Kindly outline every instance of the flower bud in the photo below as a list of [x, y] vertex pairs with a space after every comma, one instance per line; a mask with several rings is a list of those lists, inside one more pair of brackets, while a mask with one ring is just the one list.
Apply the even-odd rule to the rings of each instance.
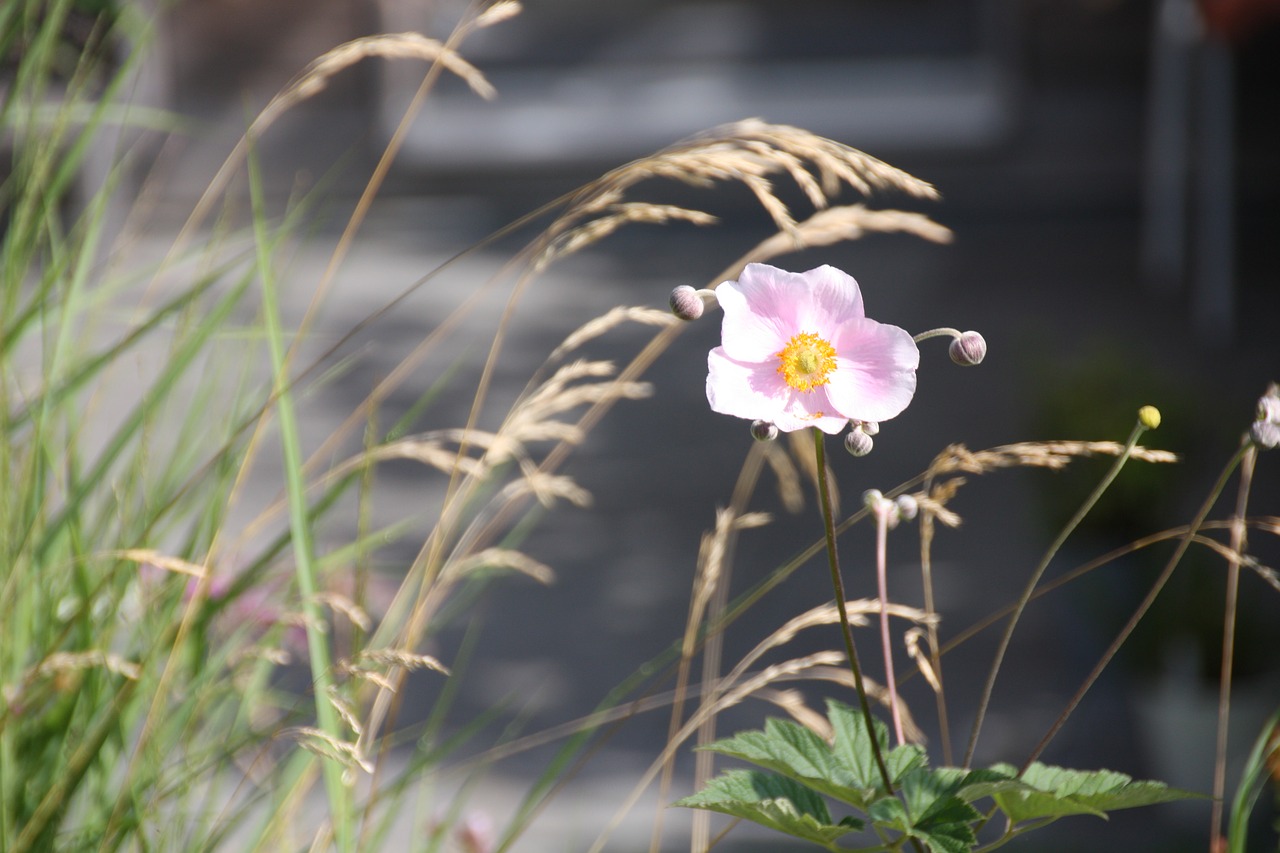
[[1280, 444], [1280, 423], [1268, 420], [1257, 420], [1252, 425], [1250, 432], [1251, 439], [1257, 446], [1263, 449], [1271, 449]]
[[751, 435], [758, 441], [771, 441], [776, 439], [779, 433], [778, 428], [772, 423], [762, 420], [754, 420], [751, 426]]
[[870, 453], [874, 445], [873, 438], [859, 427], [855, 427], [844, 437], [844, 448], [855, 457], [863, 457]]
[[883, 493], [877, 489], [869, 489], [864, 492], [862, 496], [863, 505], [870, 509], [874, 509], [884, 498]]
[[957, 338], [953, 339], [949, 347], [949, 354], [953, 362], [961, 366], [975, 366], [981, 363], [985, 357], [987, 350], [987, 346], [983, 336], [975, 331], [965, 331]]
[[1154, 406], [1147, 405], [1141, 407], [1138, 412], [1138, 419], [1141, 425], [1146, 429], [1153, 430], [1159, 427], [1161, 422], [1161, 412]]
[[1269, 421], [1273, 423], [1280, 423], [1280, 386], [1272, 384], [1264, 395], [1258, 401], [1256, 418], [1261, 421]]
[[686, 285], [681, 285], [673, 289], [669, 300], [671, 309], [674, 315], [682, 320], [689, 321], [695, 320], [702, 316], [705, 307], [701, 297], [693, 287]]
[[907, 494], [899, 495], [896, 501], [897, 507], [902, 518], [907, 521], [914, 520], [918, 513], [918, 503], [915, 498]]
[[878, 435], [879, 431], [879, 426], [877, 422], [851, 421], [853, 427], [871, 437]]

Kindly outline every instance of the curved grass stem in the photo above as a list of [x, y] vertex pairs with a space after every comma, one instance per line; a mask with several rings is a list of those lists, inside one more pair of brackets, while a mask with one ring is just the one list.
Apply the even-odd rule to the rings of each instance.
[[1251, 445], [1246, 442], [1233, 456], [1224, 468], [1194, 519], [1181, 538], [1175, 551], [1143, 600], [1050, 728], [1033, 750], [1022, 766], [1023, 772], [1039, 757], [1125, 642], [1152, 605], [1202, 527], [1209, 513], [1224, 489], [1230, 477], [1242, 460]]
[[967, 745], [962, 766], [968, 768], [972, 764], [979, 736], [994, 688], [995, 682], [1015, 629], [1022, 614], [1032, 597], [1038, 584], [1049, 564], [1065, 542], [1091, 510], [1119, 473], [1128, 459], [1139, 438], [1148, 428], [1140, 421], [1134, 427], [1122, 451], [1106, 474], [1055, 538], [1032, 573], [1016, 603], [1002, 635], [980, 698], [975, 719]]
[[1241, 560], [1245, 547], [1246, 528], [1245, 519], [1258, 448], [1250, 443], [1242, 459], [1236, 505], [1230, 528], [1230, 549], [1233, 555], [1229, 561], [1225, 598], [1218, 713], [1211, 813], [1211, 847], [1215, 850], [1221, 835], [1224, 806], [1226, 765], [1226, 755], [1234, 654], [1235, 633]]

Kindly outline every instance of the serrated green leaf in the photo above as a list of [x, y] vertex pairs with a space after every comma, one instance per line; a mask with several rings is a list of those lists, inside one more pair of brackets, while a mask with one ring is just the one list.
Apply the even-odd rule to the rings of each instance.
[[[1089, 814], [1105, 818], [1108, 811], [1199, 797], [1200, 795], [1174, 788], [1156, 781], [1135, 781], [1127, 775], [1109, 770], [1082, 771], [1040, 764], [1032, 764], [1018, 780], [1027, 787], [1020, 789], [1002, 789], [991, 794], [997, 805], [1013, 822], [1078, 814]], [[1010, 765], [997, 765], [992, 769], [998, 772], [1016, 772]]]
[[902, 778], [902, 799], [887, 796], [876, 802], [868, 813], [878, 826], [908, 835], [926, 843], [933, 853], [964, 853], [976, 845], [976, 838], [969, 824], [981, 818], [981, 814], [954, 793], [961, 788], [970, 774], [949, 768], [934, 771], [918, 768]]
[[[876, 790], [883, 788], [882, 780], [875, 762], [868, 731], [861, 711], [830, 698], [827, 702], [828, 716], [834, 732], [833, 753], [838, 762], [851, 773], [853, 787]], [[882, 753], [888, 753], [889, 740], [887, 727], [880, 721], [873, 718], [872, 726]]]
[[855, 818], [847, 817], [833, 825], [825, 801], [813, 791], [783, 776], [755, 770], [731, 770], [711, 780], [702, 791], [677, 802], [675, 806], [705, 809], [748, 820], [798, 838], [814, 842], [830, 848], [837, 838], [862, 829], [863, 823]]
[[863, 809], [878, 795], [876, 786], [863, 786], [858, 783], [858, 774], [849, 768], [816, 733], [793, 722], [770, 718], [764, 731], [746, 731], [708, 745], [705, 749], [746, 761], [780, 774], [856, 808]]

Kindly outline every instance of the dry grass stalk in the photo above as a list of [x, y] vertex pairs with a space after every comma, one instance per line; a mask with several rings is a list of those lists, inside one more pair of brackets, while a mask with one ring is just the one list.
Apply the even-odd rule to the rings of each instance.
[[43, 659], [28, 671], [27, 679], [38, 676], [47, 676], [96, 668], [101, 668], [135, 682], [141, 676], [141, 669], [138, 664], [127, 660], [116, 654], [97, 650], [86, 650], [78, 652], [56, 652]]
[[157, 551], [149, 549], [127, 549], [110, 553], [110, 555], [142, 565], [148, 565], [166, 571], [201, 578], [205, 577], [205, 570], [204, 566], [179, 558], [163, 554]]
[[329, 703], [352, 732], [358, 736], [362, 734], [362, 727], [358, 719], [353, 706], [342, 695], [336, 685], [329, 685], [326, 690], [326, 695]]
[[314, 595], [313, 600], [337, 613], [341, 613], [349, 622], [363, 631], [369, 631], [372, 627], [372, 620], [366, 611], [349, 598], [338, 593], [326, 591]]
[[735, 532], [768, 524], [772, 518], [766, 513], [746, 513], [739, 516], [731, 509], [718, 509], [714, 531], [703, 534], [699, 550], [697, 577], [694, 586], [688, 623], [691, 627], [685, 632], [685, 654], [692, 654], [694, 638], [693, 627], [700, 623], [707, 604], [714, 593], [724, 568], [724, 561], [730, 539]]
[[360, 666], [398, 667], [409, 671], [430, 670], [449, 675], [449, 669], [433, 656], [392, 648], [364, 649], [352, 659], [339, 662], [338, 669], [345, 673], [353, 673]]
[[796, 690], [785, 690], [763, 689], [756, 692], [756, 698], [768, 702], [782, 709], [798, 723], [814, 732], [830, 743], [833, 737], [833, 731], [829, 721], [826, 717], [806, 704], [801, 693]]
[[[730, 683], [735, 682], [767, 652], [791, 641], [800, 632], [809, 628], [839, 623], [839, 613], [834, 603], [814, 608], [793, 618], [767, 637], [742, 659], [726, 679]], [[869, 624], [868, 615], [880, 613], [880, 604], [878, 600], [860, 599], [846, 602], [846, 609], [851, 626], [863, 627]], [[892, 615], [922, 625], [936, 623], [938, 617], [917, 608], [890, 603], [887, 611]]]
[[287, 728], [281, 733], [294, 739], [301, 747], [322, 757], [334, 760], [350, 769], [357, 768], [372, 776], [374, 770], [373, 765], [361, 752], [358, 745], [336, 739], [320, 729], [307, 726]]
[[342, 71], [362, 60], [375, 57], [390, 59], [414, 59], [436, 62], [463, 80], [478, 95], [486, 99], [495, 98], [497, 92], [480, 71], [454, 51], [438, 41], [413, 32], [365, 36], [339, 45], [314, 60], [285, 88], [272, 99], [250, 126], [250, 134], [260, 135], [284, 112], [324, 90], [332, 78]]
[[[724, 691], [716, 690], [717, 700], [710, 702], [704, 702], [675, 735], [669, 738], [662, 751], [641, 776], [624, 803], [620, 806], [591, 847], [588, 853], [599, 853], [612, 832], [635, 806], [640, 797], [683, 744], [696, 733], [705, 721], [778, 681], [793, 680], [818, 667], [832, 666], [844, 660], [843, 652], [823, 651], [808, 656], [783, 662], [767, 668], [734, 688]], [[729, 687], [726, 679], [721, 685]]]
[[[854, 691], [853, 677], [847, 666], [817, 666], [806, 672], [804, 678], [811, 680], [822, 680], [841, 684]], [[910, 743], [924, 743], [926, 739], [923, 731], [915, 721], [901, 694], [898, 694], [897, 701], [905, 738]], [[867, 695], [885, 708], [890, 708], [890, 697], [888, 689], [864, 675], [863, 682]]]
[[479, 14], [474, 21], [473, 26], [478, 29], [495, 25], [514, 17], [523, 11], [523, 5], [517, 0], [500, 0]]
[[625, 225], [634, 223], [653, 224], [667, 224], [674, 221], [684, 221], [700, 226], [708, 226], [719, 222], [718, 218], [705, 212], [676, 206], [638, 202], [612, 204], [605, 214], [557, 235], [544, 246], [531, 265], [534, 272], [540, 272], [557, 260], [574, 253], [614, 233]]
[[669, 312], [645, 307], [616, 306], [605, 314], [591, 320], [573, 332], [553, 350], [548, 360], [557, 361], [569, 352], [625, 323], [631, 323], [659, 327], [674, 325], [681, 322]]
[[799, 473], [789, 454], [776, 442], [765, 442], [760, 445], [763, 449], [764, 458], [776, 477], [779, 497], [787, 511], [794, 514], [803, 510], [804, 502]]
[[500, 548], [488, 548], [476, 554], [449, 564], [442, 573], [442, 580], [456, 580], [474, 571], [485, 569], [505, 569], [521, 573], [543, 584], [551, 584], [554, 580], [554, 571], [544, 564], [518, 551]]
[[938, 198], [933, 186], [855, 149], [795, 127], [750, 119], [715, 128], [611, 171], [585, 189], [551, 229], [551, 243], [573, 230], [582, 219], [604, 213], [620, 203], [629, 189], [639, 182], [661, 177], [704, 189], [718, 182], [737, 181], [749, 189], [782, 232], [795, 238], [797, 222], [784, 202], [775, 194], [771, 178], [776, 175], [790, 176], [816, 209], [827, 208], [845, 185], [867, 197], [879, 190], [896, 189], [917, 197]]
[[580, 508], [586, 508], [592, 505], [593, 500], [590, 493], [578, 485], [568, 476], [551, 474], [538, 470], [533, 470], [504, 487], [501, 493], [502, 500], [511, 501], [531, 494], [543, 506], [550, 509], [557, 500], [566, 500], [571, 504]]
[[912, 628], [906, 632], [904, 639], [908, 656], [916, 663], [917, 667], [936, 694], [940, 693], [942, 689], [940, 680], [937, 675], [927, 653], [920, 646], [920, 641], [925, 635], [923, 630], [919, 628]]
[[[1118, 456], [1124, 451], [1124, 445], [1116, 442], [1051, 441], [1047, 442], [1024, 442], [973, 452], [959, 444], [949, 445], [930, 464], [929, 475], [936, 477], [954, 472], [981, 474], [997, 469], [1020, 466], [1048, 468], [1052, 470], [1062, 469], [1074, 459], [1101, 455]], [[1180, 458], [1174, 453], [1137, 446], [1131, 452], [1131, 458], [1152, 463], [1174, 463]]]

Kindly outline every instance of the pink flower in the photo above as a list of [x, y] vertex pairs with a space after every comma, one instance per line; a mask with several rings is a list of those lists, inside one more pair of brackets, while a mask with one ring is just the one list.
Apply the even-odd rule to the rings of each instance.
[[902, 413], [914, 395], [919, 353], [912, 336], [903, 329], [866, 319], [860, 290], [854, 278], [828, 265], [802, 273], [791, 273], [763, 264], [748, 264], [737, 281], [722, 282], [714, 291], [723, 311], [722, 344], [709, 352], [707, 394], [712, 410], [742, 418], [772, 422], [783, 432], [811, 426], [836, 435], [852, 421], [881, 422]]

